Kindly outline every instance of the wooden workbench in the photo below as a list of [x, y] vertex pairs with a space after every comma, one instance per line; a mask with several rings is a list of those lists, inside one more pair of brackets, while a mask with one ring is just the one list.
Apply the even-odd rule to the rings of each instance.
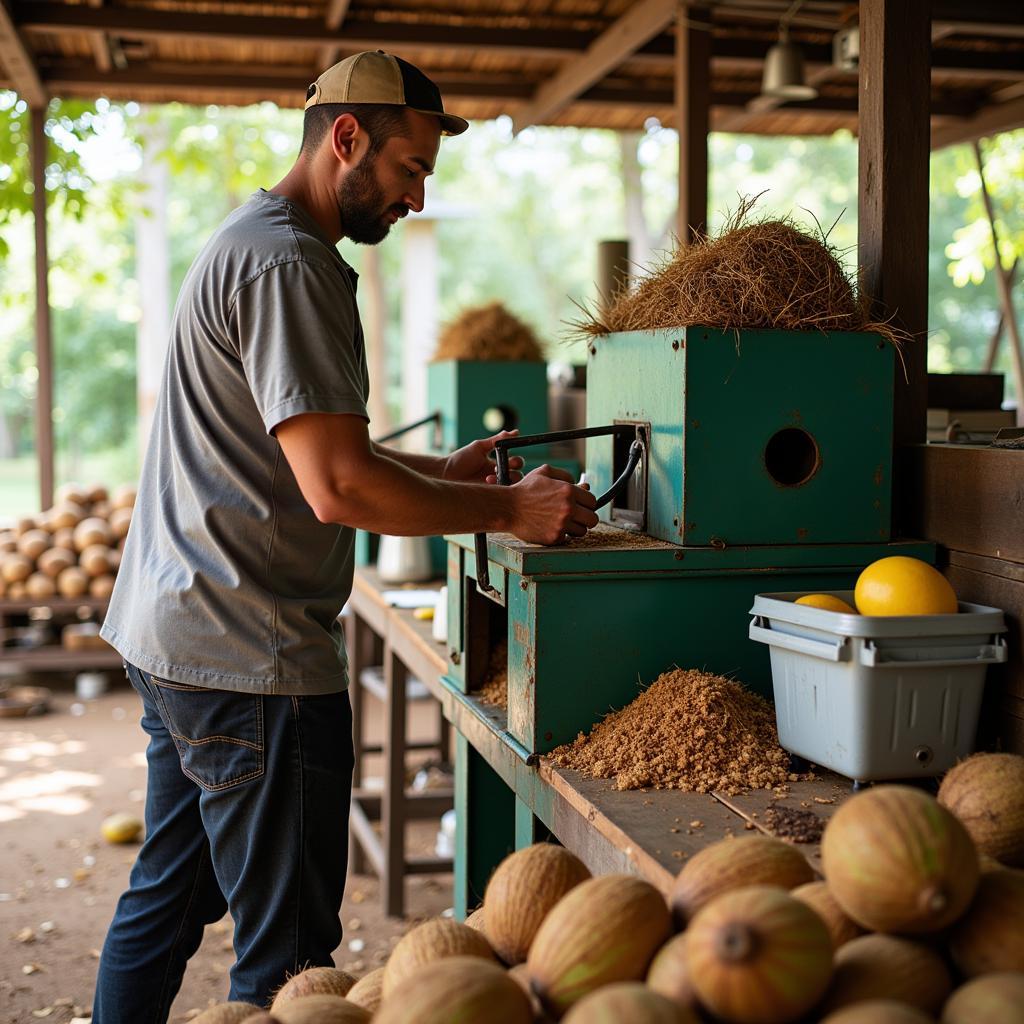
[[[673, 790], [617, 791], [610, 780], [593, 779], [528, 758], [507, 731], [504, 711], [456, 690], [445, 678], [445, 646], [432, 639], [431, 623], [415, 619], [412, 612], [388, 607], [381, 596], [381, 586], [372, 570], [358, 569], [350, 603], [353, 610], [385, 637], [394, 657], [429, 688], [460, 735], [558, 840], [575, 854], [595, 873], [626, 872], [639, 874], [666, 893], [684, 861], [701, 848], [725, 836], [756, 829], [767, 832], [762, 816], [772, 803], [812, 811], [825, 820], [851, 789], [848, 780], [826, 773], [811, 781], [789, 783], [787, 792], [757, 790], [738, 795], [685, 793]], [[456, 910], [471, 909], [482, 897], [478, 882], [456, 878], [469, 891], [456, 893]], [[817, 844], [801, 845], [813, 865], [818, 862]]]

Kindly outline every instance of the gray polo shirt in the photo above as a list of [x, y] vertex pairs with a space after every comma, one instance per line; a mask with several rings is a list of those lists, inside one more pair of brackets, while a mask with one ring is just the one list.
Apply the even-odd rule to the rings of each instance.
[[302, 207], [262, 190], [225, 220], [195, 260], [184, 281], [174, 313], [169, 349], [133, 518], [102, 635], [131, 663], [163, 679], [221, 689], [259, 693], [318, 694], [340, 691], [347, 686], [347, 661], [337, 617], [351, 590], [354, 530], [318, 521], [303, 495], [272, 431], [286, 418], [309, 412], [354, 414], [365, 418], [369, 385], [363, 337], [355, 297], [356, 275]]

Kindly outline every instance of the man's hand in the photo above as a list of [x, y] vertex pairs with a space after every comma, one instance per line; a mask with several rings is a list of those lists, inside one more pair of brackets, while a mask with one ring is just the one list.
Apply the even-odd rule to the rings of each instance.
[[[491, 456], [495, 449], [495, 442], [501, 439], [516, 436], [518, 431], [501, 431], [492, 437], [476, 440], [448, 455], [441, 479], [455, 482], [496, 484], [496, 466]], [[511, 456], [509, 462], [511, 482], [515, 483], [523, 479], [521, 471], [525, 461], [520, 456]]]
[[550, 545], [562, 543], [566, 538], [582, 536], [600, 521], [595, 511], [596, 497], [587, 489], [574, 485], [571, 477], [566, 471], [543, 465], [525, 476], [514, 488], [516, 499], [514, 523], [509, 532], [527, 542]]

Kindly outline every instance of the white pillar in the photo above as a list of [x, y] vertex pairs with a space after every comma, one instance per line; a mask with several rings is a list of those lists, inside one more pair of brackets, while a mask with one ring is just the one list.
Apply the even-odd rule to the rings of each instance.
[[136, 273], [140, 299], [141, 314], [137, 327], [137, 381], [138, 441], [141, 452], [145, 452], [169, 339], [171, 300], [170, 291], [170, 260], [167, 221], [167, 207], [169, 200], [169, 175], [166, 162], [154, 157], [166, 143], [166, 137], [159, 125], [153, 125], [143, 139], [143, 162], [138, 177], [144, 188], [141, 198], [142, 209], [135, 219]]
[[434, 219], [410, 217], [402, 223], [402, 294], [401, 327], [403, 359], [402, 368], [403, 403], [400, 418], [403, 422], [416, 419], [427, 414], [427, 363], [435, 351], [439, 316], [438, 249]]

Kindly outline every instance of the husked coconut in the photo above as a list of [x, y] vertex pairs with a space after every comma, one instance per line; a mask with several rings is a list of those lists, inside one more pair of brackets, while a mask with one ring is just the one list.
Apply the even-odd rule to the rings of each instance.
[[733, 1024], [787, 1024], [810, 1010], [825, 992], [832, 974], [832, 947], [827, 927], [815, 911], [779, 887], [759, 885], [730, 890], [714, 898], [695, 915], [687, 930], [686, 953], [688, 973], [702, 1005]]
[[480, 932], [486, 936], [486, 931], [484, 909], [482, 905], [468, 915], [464, 922], [469, 927]]
[[689, 860], [676, 877], [669, 899], [678, 926], [682, 928], [697, 911], [714, 897], [729, 890], [756, 884], [775, 885], [787, 890], [814, 880], [814, 873], [803, 854], [782, 840], [762, 835], [749, 835], [736, 838], [727, 838], [702, 849]]
[[942, 1024], [1007, 1024], [1011, 1022], [1024, 1020], [1024, 972], [996, 972], [972, 979], [953, 992], [944, 1006], [941, 1018]]
[[1024, 972], [1024, 871], [1002, 870], [983, 874], [974, 899], [967, 911], [953, 926], [949, 934], [948, 947], [956, 966], [964, 976], [971, 977], [994, 972], [1015, 971]]
[[14, 583], [26, 581], [33, 571], [33, 561], [20, 553], [10, 553], [3, 557], [1, 572], [7, 583]]
[[74, 544], [75, 550], [82, 554], [87, 548], [99, 545], [105, 548], [109, 547], [113, 539], [107, 520], [96, 517], [90, 517], [81, 521], [74, 529]]
[[527, 963], [532, 987], [548, 1010], [557, 1016], [564, 1014], [573, 1004], [594, 990], [612, 982], [642, 980], [655, 953], [669, 936], [671, 929], [670, 915], [661, 893], [647, 882], [634, 876], [614, 874], [596, 877], [577, 885], [555, 905], [542, 923], [530, 948]]
[[56, 579], [63, 570], [78, 563], [74, 553], [65, 549], [57, 547], [53, 547], [39, 555], [37, 562], [38, 570], [51, 578]]
[[957, 919], [969, 905], [979, 881], [978, 852], [962, 824], [931, 795], [912, 787], [885, 785], [859, 793], [841, 805], [825, 827], [821, 847], [824, 872], [831, 893], [847, 915], [867, 929], [887, 933], [920, 934], [941, 930]]
[[828, 928], [835, 949], [864, 933], [863, 929], [844, 912], [830, 891], [826, 882], [816, 881], [797, 887], [791, 891], [791, 895], [805, 903], [817, 912]]
[[40, 529], [33, 529], [25, 533], [19, 538], [17, 543], [19, 552], [33, 562], [51, 546], [51, 538], [49, 533]]
[[315, 994], [285, 1001], [282, 1005], [272, 1011], [272, 1015], [282, 1024], [367, 1024], [371, 1019], [370, 1012], [340, 996], [321, 994]]
[[532, 942], [542, 922], [550, 910], [573, 888], [591, 877], [590, 872], [576, 856], [559, 846], [548, 843], [538, 843], [511, 853], [497, 867], [486, 888], [483, 908], [485, 933], [493, 949], [504, 962], [510, 965], [525, 962]]
[[953, 813], [964, 825], [980, 853], [989, 855], [1005, 865], [1024, 867], [1024, 756], [1010, 753], [979, 753], [955, 765], [944, 777], [938, 793], [938, 801]]
[[427, 921], [410, 930], [396, 945], [385, 967], [383, 982], [383, 992], [385, 1000], [392, 990], [421, 965], [456, 956], [473, 956], [493, 961], [494, 953], [486, 938], [479, 932], [451, 919], [436, 918]]
[[496, 962], [473, 956], [456, 956], [420, 966], [385, 996], [382, 1006], [373, 1019], [375, 1024], [499, 1024], [532, 1024], [533, 1014], [529, 1000], [523, 991]]
[[639, 982], [621, 982], [605, 986], [589, 994], [574, 1005], [563, 1019], [565, 1024], [672, 1024], [699, 1024], [699, 1019], [692, 1010], [684, 1010], [675, 1003]]
[[668, 998], [682, 1008], [686, 1009], [696, 1006], [697, 996], [690, 976], [685, 949], [687, 937], [685, 932], [675, 936], [662, 946], [652, 961], [646, 977], [646, 985], [654, 991]]
[[345, 998], [373, 1013], [379, 1008], [382, 998], [384, 967], [379, 967], [358, 980], [347, 993]]
[[869, 934], [853, 939], [836, 951], [833, 978], [819, 1011], [824, 1013], [869, 1000], [890, 1000], [908, 1004], [928, 1013], [936, 1013], [952, 989], [950, 974], [941, 956], [934, 950], [920, 942], [889, 935]]
[[285, 1003], [293, 999], [320, 994], [345, 996], [354, 985], [356, 980], [346, 972], [332, 967], [319, 966], [306, 969], [287, 979], [275, 995], [270, 1009], [273, 1014]]
[[54, 596], [56, 592], [56, 587], [53, 579], [41, 572], [35, 572], [25, 582], [26, 592], [30, 598], [44, 600]]
[[824, 1019], [820, 1024], [933, 1024], [934, 1018], [909, 1005], [890, 1000], [870, 1000], [841, 1009]]
[[57, 578], [57, 585], [58, 591], [63, 597], [72, 598], [79, 597], [88, 592], [90, 579], [87, 573], [79, 566], [71, 566], [60, 573]]

